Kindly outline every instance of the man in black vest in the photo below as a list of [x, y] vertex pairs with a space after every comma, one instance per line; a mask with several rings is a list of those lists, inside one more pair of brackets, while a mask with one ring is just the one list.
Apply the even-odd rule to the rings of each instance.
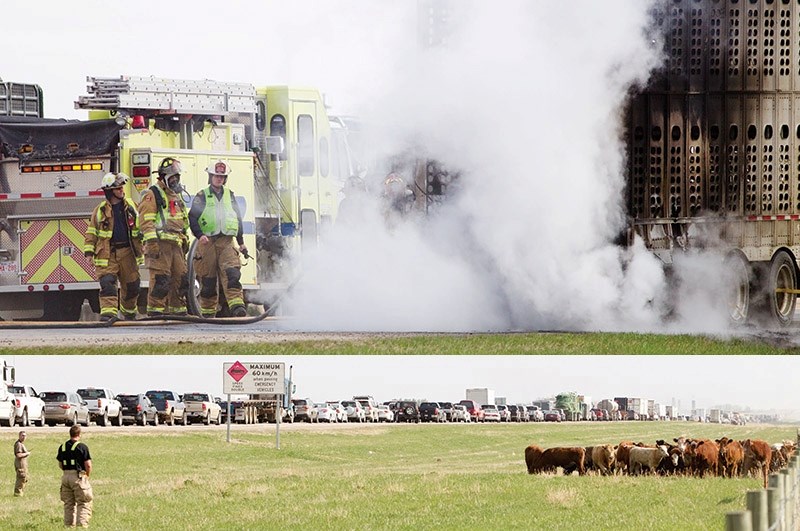
[[89, 477], [92, 471], [92, 462], [88, 446], [80, 442], [81, 428], [77, 423], [70, 428], [70, 439], [59, 447], [57, 458], [59, 465], [63, 472], [60, 490], [60, 497], [64, 504], [64, 525], [70, 527], [88, 527], [92, 512], [93, 491], [89, 481]]

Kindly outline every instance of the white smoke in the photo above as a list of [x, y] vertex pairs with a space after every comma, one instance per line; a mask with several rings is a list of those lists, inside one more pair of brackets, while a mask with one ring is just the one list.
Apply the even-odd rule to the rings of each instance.
[[638, 244], [625, 252], [610, 243], [622, 227], [623, 152], [621, 110], [630, 86], [644, 82], [661, 58], [647, 31], [649, 2], [633, 1], [604, 2], [469, 4], [454, 5], [447, 45], [424, 50], [396, 42], [383, 45], [397, 54], [406, 54], [389, 73], [382, 62], [375, 66], [382, 77], [363, 98], [371, 122], [382, 124], [381, 140], [398, 151], [412, 144], [420, 156], [430, 156], [461, 172], [457, 200], [423, 222], [416, 221], [388, 230], [379, 219], [337, 234], [306, 266], [294, 300], [302, 328], [365, 330], [634, 329], [654, 328], [662, 317], [664, 276], [658, 261]]

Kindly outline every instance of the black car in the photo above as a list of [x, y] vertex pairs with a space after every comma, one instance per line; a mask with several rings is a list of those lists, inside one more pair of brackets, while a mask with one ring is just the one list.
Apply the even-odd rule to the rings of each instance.
[[123, 424], [130, 424], [135, 423], [143, 426], [149, 423], [156, 427], [159, 422], [157, 409], [146, 395], [142, 394], [121, 394], [116, 397], [121, 406]]
[[420, 422], [420, 412], [419, 405], [414, 401], [401, 401], [397, 403], [395, 413], [395, 422]]
[[422, 402], [419, 406], [420, 421], [425, 422], [444, 422], [446, 419], [444, 410], [443, 410], [438, 402]]

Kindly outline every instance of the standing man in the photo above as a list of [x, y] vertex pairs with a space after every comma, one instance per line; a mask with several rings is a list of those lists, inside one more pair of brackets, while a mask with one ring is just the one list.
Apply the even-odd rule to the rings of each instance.
[[60, 497], [64, 504], [64, 525], [70, 527], [88, 527], [92, 512], [93, 493], [89, 480], [92, 469], [92, 462], [89, 449], [84, 443], [80, 442], [81, 434], [81, 427], [77, 424], [70, 427], [70, 439], [60, 446], [57, 455], [59, 466], [63, 471], [60, 492]]
[[24, 444], [26, 437], [26, 431], [20, 431], [18, 435], [18, 440], [14, 442], [14, 447], [16, 478], [14, 493], [15, 496], [23, 496], [23, 490], [28, 479], [28, 457], [30, 453], [27, 449]]
[[138, 295], [140, 290], [140, 277], [138, 268], [143, 262], [141, 235], [139, 224], [139, 215], [133, 201], [125, 197], [124, 186], [128, 179], [124, 173], [108, 173], [102, 178], [101, 187], [107, 197], [93, 211], [85, 236], [84, 255], [93, 259], [100, 288], [100, 313], [102, 322], [118, 318], [118, 311], [125, 320], [135, 320]]
[[149, 288], [147, 308], [147, 316], [162, 316], [166, 314], [187, 315], [186, 300], [188, 285], [186, 254], [188, 247], [188, 218], [186, 206], [181, 196], [183, 189], [180, 182], [181, 166], [179, 161], [167, 156], [159, 165], [157, 183], [149, 188], [144, 194], [139, 206], [139, 212], [142, 218], [141, 227], [145, 249], [146, 265], [149, 270]]
[[[244, 244], [242, 216], [233, 192], [225, 186], [230, 171], [227, 162], [219, 160], [207, 168], [209, 186], [196, 194], [189, 215], [189, 223], [193, 234], [199, 240], [195, 251], [196, 269], [201, 284], [200, 298], [201, 312], [204, 317], [214, 317], [217, 312], [218, 290], [218, 277], [222, 282], [223, 289], [232, 317], [243, 317], [247, 315], [242, 292], [239, 252], [247, 256], [247, 248]], [[238, 253], [232, 242], [235, 236], [238, 247]]]

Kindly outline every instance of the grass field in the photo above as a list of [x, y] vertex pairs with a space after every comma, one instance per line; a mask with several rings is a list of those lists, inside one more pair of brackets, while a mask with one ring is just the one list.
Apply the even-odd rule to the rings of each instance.
[[[384, 355], [389, 354], [437, 354], [442, 355], [485, 354], [706, 354], [751, 355], [800, 354], [800, 346], [793, 346], [789, 335], [768, 334], [762, 337], [718, 338], [695, 335], [671, 335], [624, 333], [525, 333], [491, 334], [330, 334], [333, 339], [300, 340], [282, 339], [280, 334], [266, 342], [199, 342], [190, 340], [156, 343], [144, 341], [113, 341], [99, 345], [84, 341], [78, 335], [65, 346], [0, 346], [0, 355], [49, 354], [160, 354], [173, 355], [196, 354], [233, 354], [237, 355], [350, 354]], [[37, 332], [31, 330], [32, 338]]]
[[[527, 444], [583, 446], [630, 439], [648, 441], [681, 435], [736, 438], [759, 437], [771, 442], [796, 438], [797, 426], [735, 426], [687, 423], [603, 422], [591, 423], [484, 425], [283, 425], [280, 450], [275, 449], [275, 426], [235, 427], [231, 444], [225, 442], [225, 426], [208, 430], [151, 428], [123, 432], [93, 427], [84, 430], [84, 440], [91, 448], [95, 469], [92, 479], [96, 500], [93, 529], [410, 529], [498, 529], [629, 530], [724, 529], [724, 513], [744, 508], [746, 490], [760, 488], [758, 479], [626, 477], [527, 475], [522, 454]], [[59, 472], [55, 458], [57, 446], [66, 439], [66, 431], [29, 429], [28, 448], [32, 450], [30, 482], [24, 498], [12, 498], [13, 478], [10, 450], [17, 430], [0, 430], [0, 446], [9, 448], [7, 465], [0, 477], [8, 500], [0, 505], [0, 529], [59, 529], [62, 509], [58, 496]]]

